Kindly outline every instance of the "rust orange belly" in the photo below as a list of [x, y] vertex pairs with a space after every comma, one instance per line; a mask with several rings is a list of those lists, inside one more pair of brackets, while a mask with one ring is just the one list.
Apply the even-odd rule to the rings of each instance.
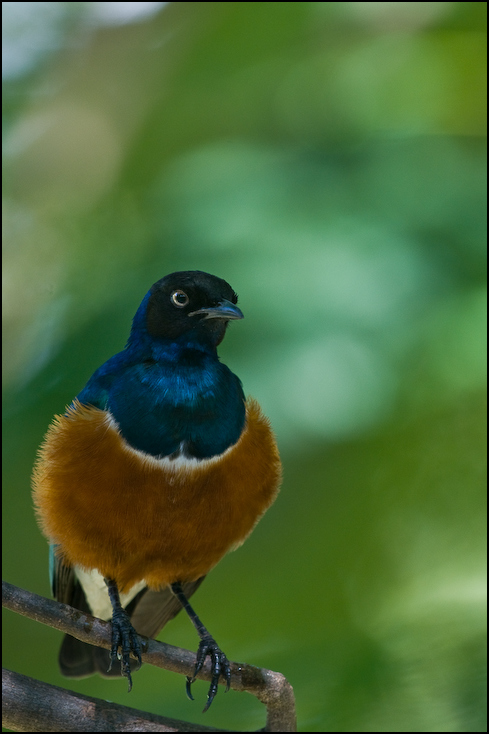
[[249, 399], [246, 404], [246, 424], [239, 441], [220, 456], [198, 462], [154, 458], [131, 448], [123, 439], [115, 423], [107, 412], [76, 402], [65, 414], [54, 419], [41, 446], [33, 477], [33, 494], [41, 527], [49, 540], [59, 545], [59, 550], [65, 561], [89, 570], [96, 569], [104, 576], [115, 580], [122, 592], [143, 579], [151, 588], [158, 588], [177, 581], [194, 580], [207, 573], [226, 553], [243, 542], [261, 516], [274, 500], [280, 483], [281, 467], [274, 436], [256, 401]]

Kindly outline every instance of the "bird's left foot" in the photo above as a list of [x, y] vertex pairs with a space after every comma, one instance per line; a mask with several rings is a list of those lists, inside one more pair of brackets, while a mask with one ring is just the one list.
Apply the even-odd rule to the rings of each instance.
[[135, 656], [139, 663], [138, 668], [142, 665], [141, 654], [141, 650], [138, 635], [131, 623], [127, 612], [122, 608], [118, 608], [113, 611], [112, 622], [112, 645], [110, 653], [111, 661], [109, 667], [109, 672], [115, 660], [119, 659], [121, 664], [121, 674], [127, 678], [128, 682], [128, 692], [131, 692], [132, 684], [130, 657], [131, 653]]
[[207, 711], [215, 697], [218, 689], [219, 678], [222, 676], [226, 682], [226, 692], [230, 689], [231, 671], [229, 661], [212, 636], [206, 634], [201, 640], [196, 657], [196, 663], [193, 676], [187, 676], [186, 690], [188, 698], [194, 701], [191, 691], [191, 686], [204, 664], [206, 657], [209, 655], [211, 659], [211, 668], [212, 678], [207, 697], [207, 702], [202, 712]]

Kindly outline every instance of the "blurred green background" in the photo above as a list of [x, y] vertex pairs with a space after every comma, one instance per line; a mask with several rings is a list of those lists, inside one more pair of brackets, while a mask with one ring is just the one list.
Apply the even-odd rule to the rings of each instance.
[[[197, 611], [230, 657], [283, 672], [295, 688], [300, 731], [485, 731], [485, 376], [486, 372], [485, 177], [485, 2], [135, 3], [4, 2], [4, 50], [4, 579], [48, 597], [47, 546], [36, 526], [30, 495], [30, 474], [36, 450], [54, 413], [60, 413], [99, 365], [124, 346], [134, 312], [151, 284], [174, 269], [202, 269], [227, 279], [238, 293], [246, 320], [231, 327], [219, 353], [272, 419], [284, 461], [284, 484], [278, 500], [243, 547], [220, 563], [194, 598]], [[4, 619], [3, 664], [15, 670], [67, 688], [141, 709], [220, 727], [251, 731], [264, 725], [264, 708], [248, 695], [220, 693], [208, 715], [201, 717], [207, 686], [195, 683], [196, 703], [187, 701], [181, 677], [146, 666], [137, 675], [130, 698], [124, 681], [67, 681], [57, 672], [59, 633], [6, 612]], [[195, 650], [198, 640], [187, 619], [181, 615], [164, 630], [160, 639]]]

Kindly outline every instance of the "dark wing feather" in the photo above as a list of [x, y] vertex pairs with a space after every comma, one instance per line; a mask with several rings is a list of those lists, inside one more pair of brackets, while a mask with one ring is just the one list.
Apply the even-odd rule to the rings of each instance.
[[[140, 592], [141, 598], [137, 601], [138, 597], [130, 604], [128, 608], [133, 626], [139, 634], [146, 636], [154, 639], [167, 623], [175, 617], [182, 608], [179, 601], [174, 595], [169, 587], [167, 587], [159, 591], [148, 590]], [[195, 581], [182, 584], [183, 591], [187, 598], [190, 598], [204, 580], [205, 576], [203, 576]], [[134, 610], [130, 609], [134, 603]]]

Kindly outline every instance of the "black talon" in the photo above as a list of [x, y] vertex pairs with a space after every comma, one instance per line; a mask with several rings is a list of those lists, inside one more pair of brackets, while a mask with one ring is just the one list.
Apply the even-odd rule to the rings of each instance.
[[187, 676], [186, 679], [186, 694], [189, 699], [193, 701], [195, 699], [194, 698], [191, 692], [191, 686], [195, 679], [194, 677]]
[[113, 580], [105, 579], [113, 609], [112, 622], [112, 643], [110, 653], [110, 663], [108, 671], [110, 671], [114, 662], [118, 659], [121, 664], [121, 675], [127, 678], [128, 682], [128, 693], [132, 688], [132, 682], [130, 660], [131, 653], [135, 656], [138, 662], [138, 668], [142, 665], [141, 654], [141, 649], [138, 636], [125, 609], [121, 606], [117, 586]]
[[207, 702], [202, 712], [207, 711], [215, 697], [218, 689], [219, 679], [222, 675], [227, 683], [226, 691], [229, 690], [230, 682], [230, 667], [227, 658], [211, 635], [206, 634], [201, 640], [197, 653], [197, 660], [194, 672], [194, 679], [203, 667], [206, 657], [209, 655], [211, 659], [211, 667], [212, 677], [207, 698]]
[[215, 697], [218, 690], [219, 679], [222, 676], [226, 682], [226, 693], [229, 689], [231, 680], [231, 671], [229, 661], [214, 639], [208, 632], [190, 605], [183, 592], [181, 584], [175, 583], [171, 585], [173, 592], [180, 601], [195, 627], [201, 639], [196, 656], [196, 664], [194, 670], [193, 676], [187, 676], [186, 683], [186, 692], [189, 699], [194, 700], [191, 691], [191, 686], [204, 664], [208, 655], [211, 659], [211, 672], [212, 676], [205, 707], [204, 706], [203, 713], [207, 711]]

